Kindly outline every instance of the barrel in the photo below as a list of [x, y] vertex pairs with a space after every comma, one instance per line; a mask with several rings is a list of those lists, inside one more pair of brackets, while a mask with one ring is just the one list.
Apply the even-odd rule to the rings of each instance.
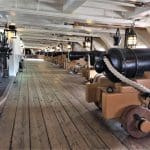
[[89, 51], [71, 51], [68, 56], [70, 57], [68, 58], [72, 61], [73, 60], [79, 60], [81, 58], [86, 58], [84, 57], [90, 53]]
[[87, 61], [88, 61], [89, 56], [90, 58], [90, 63], [93, 67], [96, 61], [97, 57], [99, 58], [103, 56], [105, 52], [99, 51], [73, 51], [69, 53], [69, 58], [72, 62], [72, 60], [77, 60], [81, 58], [84, 58], [86, 62]]
[[[142, 77], [143, 76], [145, 71], [150, 71], [150, 49], [129, 49], [111, 48], [113, 49], [109, 49], [107, 54], [106, 55], [107, 57], [110, 61], [113, 66], [122, 74], [128, 78]], [[108, 70], [103, 61], [103, 58], [101, 57], [99, 57], [98, 60], [95, 65], [95, 68], [98, 73], [105, 72], [106, 72], [106, 74], [111, 80], [116, 81], [116, 79], [109, 70]]]

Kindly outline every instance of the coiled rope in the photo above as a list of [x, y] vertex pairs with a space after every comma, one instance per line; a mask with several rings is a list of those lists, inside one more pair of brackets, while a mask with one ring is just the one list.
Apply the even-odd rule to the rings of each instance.
[[112, 74], [123, 82], [131, 86], [140, 91], [144, 93], [149, 93], [150, 95], [150, 89], [144, 86], [143, 85], [136, 82], [127, 78], [115, 69], [112, 65], [107, 57], [105, 56], [103, 59], [104, 62], [108, 69]]

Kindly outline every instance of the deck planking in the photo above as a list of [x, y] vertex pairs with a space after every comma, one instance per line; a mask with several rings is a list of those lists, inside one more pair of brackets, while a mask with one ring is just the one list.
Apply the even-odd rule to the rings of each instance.
[[105, 121], [100, 112], [94, 104], [88, 104], [85, 100], [85, 80], [79, 75], [69, 75], [66, 71], [46, 62], [26, 62], [26, 66], [24, 72], [19, 74], [11, 90], [7, 100], [4, 105], [0, 117], [0, 149], [5, 150], [6, 149], [26, 150], [30, 149], [37, 150], [43, 149], [44, 150], [52, 149], [56, 150], [63, 149], [65, 150], [70, 149], [80, 150], [97, 149], [149, 149], [150, 145], [150, 138], [148, 137], [138, 140], [134, 139], [127, 135], [125, 131], [121, 128], [119, 124], [113, 121]]
[[13, 90], [11, 90], [9, 95], [4, 105], [3, 112], [1, 112], [0, 121], [0, 149], [4, 150], [6, 149], [10, 149], [11, 147], [13, 131], [14, 131], [14, 127], [16, 115], [16, 113], [18, 105], [19, 96], [21, 84], [21, 76], [23, 75], [18, 75], [16, 82], [13, 86]]

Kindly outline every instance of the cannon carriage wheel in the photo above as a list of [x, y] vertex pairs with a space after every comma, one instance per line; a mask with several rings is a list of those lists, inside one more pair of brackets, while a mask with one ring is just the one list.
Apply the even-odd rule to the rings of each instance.
[[[150, 134], [150, 110], [147, 108], [145, 108], [141, 106], [135, 105], [130, 105], [132, 106], [128, 106], [123, 113], [121, 117], [121, 122], [124, 128], [132, 137], [137, 138], [141, 138], [146, 136]], [[143, 125], [144, 131], [142, 128]], [[143, 124], [144, 122], [145, 124], [145, 125]]]

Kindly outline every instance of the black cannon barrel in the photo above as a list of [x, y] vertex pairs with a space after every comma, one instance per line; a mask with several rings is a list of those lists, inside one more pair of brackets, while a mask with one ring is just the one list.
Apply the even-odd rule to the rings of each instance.
[[90, 56], [90, 63], [93, 67], [94, 65], [96, 60], [94, 60], [98, 57], [99, 58], [103, 56], [105, 52], [99, 51], [73, 51], [69, 53], [69, 59], [72, 60], [77, 60], [81, 58], [85, 58], [85, 61], [88, 61], [88, 56]]
[[77, 60], [81, 58], [83, 58], [91, 52], [87, 51], [71, 51], [68, 55], [68, 56], [71, 61], [73, 60]]
[[68, 51], [64, 51], [66, 52], [62, 52], [63, 55], [68, 55]]
[[[102, 58], [103, 58], [103, 57], [106, 53], [107, 52], [99, 51], [92, 51], [89, 53], [90, 59], [90, 65], [94, 66], [97, 60], [97, 59]], [[88, 56], [87, 59], [88, 61]]]
[[[150, 49], [129, 49], [111, 48], [106, 55], [109, 59], [113, 66], [121, 73], [128, 78], [131, 78], [143, 76], [144, 72], [146, 71], [150, 71]], [[105, 71], [107, 76], [112, 80], [114, 81], [118, 81], [107, 68], [104, 63], [102, 57], [101, 59], [100, 57], [95, 66], [96, 71], [99, 73]]]
[[55, 57], [62, 55], [67, 55], [69, 53], [67, 52], [52, 52], [52, 56]]
[[49, 56], [49, 57], [53, 55], [53, 52], [47, 52], [47, 56]]
[[62, 55], [62, 52], [53, 52], [53, 57], [56, 57]]

